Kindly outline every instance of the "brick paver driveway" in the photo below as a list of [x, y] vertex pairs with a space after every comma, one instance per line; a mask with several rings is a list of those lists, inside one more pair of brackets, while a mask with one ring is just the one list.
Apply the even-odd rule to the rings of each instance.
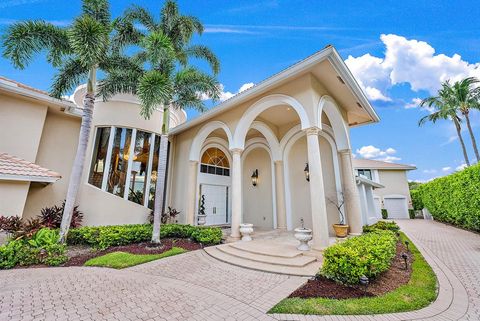
[[0, 320], [196, 320], [392, 320], [451, 320], [458, 319], [479, 320], [480, 262], [480, 236], [432, 222], [416, 220], [399, 222], [402, 227], [415, 241], [439, 276], [440, 288], [439, 299], [431, 306], [418, 312], [378, 316], [334, 317], [287, 315], [267, 315], [266, 311], [303, 282], [302, 278], [248, 270], [217, 261], [202, 251], [198, 251], [164, 259], [121, 271], [108, 269], [71, 267], [72, 268], [23, 269], [0, 271]]

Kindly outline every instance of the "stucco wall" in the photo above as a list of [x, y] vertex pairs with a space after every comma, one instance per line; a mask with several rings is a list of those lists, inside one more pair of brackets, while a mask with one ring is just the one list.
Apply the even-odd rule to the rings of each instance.
[[17, 97], [14, 97], [0, 93], [0, 152], [5, 152], [32, 162], [36, 161], [35, 160], [47, 111], [47, 106], [33, 101]]
[[24, 218], [30, 218], [39, 214], [41, 209], [47, 206], [58, 205], [65, 199], [73, 163], [78, 142], [78, 136], [80, 128], [80, 119], [55, 112], [48, 112], [42, 134], [36, 159], [36, 164], [53, 170], [59, 173], [62, 177], [61, 179], [52, 184], [45, 186], [37, 184], [31, 184], [24, 212]]
[[402, 195], [406, 196], [410, 209], [411, 207], [411, 199], [408, 185], [408, 181], [406, 171], [402, 170], [378, 170], [380, 184], [384, 185], [384, 188], [376, 189], [374, 190], [374, 194], [379, 196], [383, 198], [384, 196], [393, 194], [398, 195]]
[[[269, 153], [263, 148], [257, 147], [249, 152], [244, 159], [243, 164], [243, 205], [243, 221], [247, 223], [252, 223], [256, 227], [266, 228], [270, 229], [273, 228], [273, 209], [272, 176], [272, 165]], [[255, 169], [258, 169], [259, 178], [257, 187], [252, 185], [251, 175]]]
[[2, 181], [0, 181], [0, 216], [17, 216], [22, 217], [24, 207], [27, 196], [30, 183], [28, 182]]

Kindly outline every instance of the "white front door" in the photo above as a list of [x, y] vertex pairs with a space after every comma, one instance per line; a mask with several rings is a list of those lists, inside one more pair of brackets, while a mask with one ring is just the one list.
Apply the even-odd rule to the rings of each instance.
[[200, 187], [200, 195], [205, 196], [205, 203], [204, 203], [206, 218], [206, 224], [211, 225], [228, 224], [228, 186], [218, 185], [202, 184]]

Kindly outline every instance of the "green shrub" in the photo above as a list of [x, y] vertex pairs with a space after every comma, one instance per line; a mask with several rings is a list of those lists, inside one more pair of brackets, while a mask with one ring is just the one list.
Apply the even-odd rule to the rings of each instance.
[[[68, 244], [82, 244], [91, 246], [97, 249], [105, 249], [110, 247], [150, 241], [152, 236], [152, 224], [138, 224], [136, 225], [118, 225], [114, 226], [84, 227], [70, 230], [67, 239]], [[216, 227], [198, 227], [189, 225], [173, 224], [165, 224], [161, 226], [160, 234], [161, 238], [191, 238], [195, 241], [205, 244], [216, 244], [220, 243], [222, 235], [221, 229]]]
[[12, 268], [18, 265], [23, 266], [27, 266], [37, 264], [45, 264], [55, 266], [59, 265], [67, 261], [66, 250], [66, 246], [57, 243], [59, 236], [57, 231], [45, 228], [40, 230], [30, 239], [23, 239], [13, 240], [2, 246], [0, 246], [0, 269], [5, 269]]
[[381, 214], [383, 219], [388, 219], [388, 211], [385, 209], [381, 209]]
[[418, 189], [421, 200], [423, 204], [429, 211], [436, 220], [445, 222], [476, 231], [480, 231], [480, 164], [476, 164], [461, 171], [442, 177], [421, 185]]
[[199, 227], [194, 230], [191, 237], [195, 241], [205, 245], [211, 245], [218, 244], [221, 242], [223, 234], [220, 228], [210, 227]]
[[366, 233], [372, 232], [378, 230], [389, 230], [393, 232], [396, 232], [400, 230], [400, 227], [393, 221], [378, 221], [378, 222], [374, 224], [369, 226], [367, 225], [363, 227], [363, 232]]
[[417, 189], [409, 191], [412, 199], [412, 205], [414, 210], [421, 210], [425, 207], [424, 206], [421, 195], [421, 190], [417, 188]]
[[415, 219], [415, 210], [413, 209], [408, 209], [409, 214], [409, 218], [411, 219]]
[[364, 275], [370, 279], [375, 277], [389, 268], [392, 260], [396, 252], [396, 243], [397, 239], [395, 235], [392, 231], [384, 230], [377, 230], [363, 235], [351, 238], [341, 243], [336, 244], [326, 249], [323, 255], [324, 261], [321, 269], [320, 274], [328, 278], [341, 283], [351, 285], [359, 283], [359, 278]]

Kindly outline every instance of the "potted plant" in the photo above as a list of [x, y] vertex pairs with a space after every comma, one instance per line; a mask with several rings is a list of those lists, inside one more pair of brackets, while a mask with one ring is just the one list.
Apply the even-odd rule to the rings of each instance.
[[345, 224], [345, 216], [343, 212], [343, 206], [345, 202], [343, 193], [339, 193], [339, 197], [338, 201], [333, 200], [329, 198], [328, 199], [329, 202], [334, 205], [339, 213], [339, 217], [340, 219], [339, 224], [333, 224], [333, 228], [337, 237], [340, 238], [344, 238], [348, 236], [348, 232], [349, 226], [348, 224]]
[[202, 195], [201, 198], [199, 209], [197, 216], [197, 221], [198, 225], [202, 225], [201, 226], [206, 224], [206, 217], [207, 215], [205, 213], [205, 195]]

